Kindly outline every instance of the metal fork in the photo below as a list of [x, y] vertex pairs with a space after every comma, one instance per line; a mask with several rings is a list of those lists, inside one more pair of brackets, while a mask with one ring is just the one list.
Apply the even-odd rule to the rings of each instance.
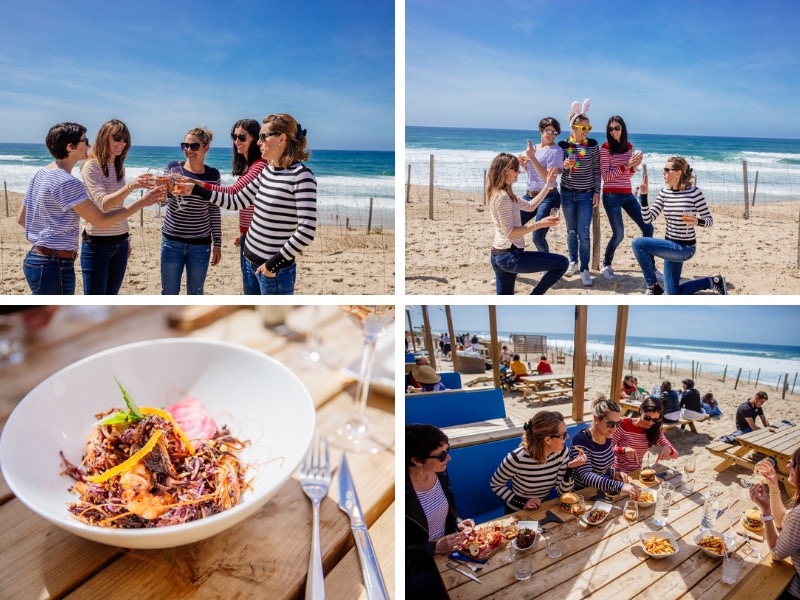
[[307, 600], [324, 600], [325, 596], [324, 579], [322, 566], [320, 540], [319, 511], [321, 500], [327, 495], [331, 479], [331, 472], [328, 442], [327, 438], [318, 437], [312, 444], [300, 467], [300, 481], [302, 489], [311, 501], [313, 510], [312, 552], [310, 556], [305, 598]]
[[744, 531], [740, 532], [739, 531], [739, 535], [744, 538], [745, 541], [755, 554], [759, 560], [763, 560], [763, 558], [759, 551], [755, 547], [752, 543], [750, 539], [748, 534]]

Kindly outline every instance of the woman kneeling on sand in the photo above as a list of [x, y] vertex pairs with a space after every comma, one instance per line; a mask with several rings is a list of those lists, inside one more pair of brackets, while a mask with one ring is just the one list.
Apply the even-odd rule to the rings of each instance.
[[533, 212], [554, 186], [557, 169], [548, 169], [546, 185], [531, 201], [522, 200], [514, 194], [512, 187], [520, 172], [520, 160], [511, 154], [501, 153], [492, 162], [487, 177], [486, 190], [495, 231], [490, 260], [496, 276], [496, 294], [501, 295], [513, 295], [517, 273], [545, 272], [540, 281], [531, 291], [531, 295], [542, 295], [565, 274], [568, 266], [567, 257], [547, 252], [524, 251], [525, 235], [538, 229], [553, 227], [559, 223], [558, 216], [549, 216], [522, 226], [520, 210]]

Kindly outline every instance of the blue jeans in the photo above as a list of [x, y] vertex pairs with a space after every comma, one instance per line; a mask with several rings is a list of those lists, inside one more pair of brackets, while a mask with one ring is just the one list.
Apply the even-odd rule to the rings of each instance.
[[279, 269], [275, 277], [268, 277], [255, 272], [260, 265], [251, 261], [246, 259], [253, 275], [258, 281], [261, 295], [293, 295], [296, 278], [297, 267], [296, 262], [288, 267]]
[[258, 278], [250, 267], [250, 261], [246, 257], [243, 252], [246, 237], [246, 233], [242, 233], [240, 239], [239, 249], [243, 286], [243, 295], [260, 295], [261, 293]]
[[640, 229], [644, 237], [653, 237], [654, 226], [645, 222], [642, 216], [640, 204], [631, 193], [609, 193], [602, 196], [603, 205], [612, 231], [612, 235], [608, 242], [603, 259], [603, 265], [611, 265], [617, 248], [622, 242], [624, 238], [624, 226], [622, 214], [623, 209]]
[[112, 295], [118, 294], [124, 279], [128, 260], [129, 238], [118, 243], [105, 245], [83, 241], [82, 245], [80, 262], [82, 271], [83, 291], [85, 295], [107, 294]]
[[593, 211], [592, 199], [594, 192], [577, 192], [561, 188], [561, 195], [562, 209], [567, 229], [567, 245], [570, 263], [580, 261], [580, 271], [589, 270], [590, 248], [590, 228]]
[[180, 293], [181, 281], [184, 267], [186, 271], [186, 295], [202, 295], [211, 255], [211, 244], [190, 244], [168, 239], [162, 236], [161, 259], [161, 269], [162, 295], [176, 295]]
[[692, 258], [696, 250], [695, 246], [684, 245], [664, 239], [648, 237], [639, 237], [632, 240], [632, 250], [641, 268], [647, 286], [653, 286], [657, 282], [652, 258], [656, 256], [664, 259], [664, 292], [668, 295], [690, 295], [702, 290], [712, 289], [711, 278], [696, 279], [680, 284], [680, 279], [683, 263]]
[[722, 416], [723, 414], [717, 405], [712, 409], [710, 405], [704, 402], [701, 402], [701, 405], [704, 411], [711, 416]]
[[496, 277], [496, 295], [513, 295], [517, 274], [524, 273], [545, 272], [538, 284], [531, 290], [531, 295], [542, 295], [563, 276], [568, 267], [568, 261], [566, 257], [557, 254], [528, 251], [516, 248], [496, 256], [492, 255], [490, 261]]
[[44, 256], [28, 251], [23, 262], [23, 272], [33, 295], [75, 295], [76, 281], [73, 260]]
[[[522, 222], [523, 226], [535, 216], [535, 221], [537, 222], [550, 215], [552, 209], [561, 207], [561, 197], [557, 189], [552, 189], [537, 207], [536, 212], [521, 211]], [[546, 240], [546, 235], [550, 228], [542, 228], [532, 232], [532, 240], [537, 250], [541, 252], [549, 252], [549, 246]], [[533, 198], [525, 194], [522, 199], [529, 201]]]

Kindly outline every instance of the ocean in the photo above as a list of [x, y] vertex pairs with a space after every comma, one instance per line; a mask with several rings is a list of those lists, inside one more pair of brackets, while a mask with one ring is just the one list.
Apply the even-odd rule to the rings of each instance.
[[[338, 215], [342, 226], [349, 217], [353, 226], [367, 224], [370, 198], [373, 198], [373, 228], [394, 229], [394, 183], [395, 155], [390, 151], [365, 151], [313, 150], [308, 165], [315, 174], [318, 184], [318, 210], [323, 224], [334, 224]], [[34, 172], [54, 160], [43, 144], [0, 143], [0, 180], [5, 181], [8, 190], [24, 193]], [[126, 158], [126, 178], [130, 179], [149, 170], [163, 169], [171, 160], [184, 160], [180, 147], [150, 146], [133, 146]], [[231, 174], [231, 149], [211, 146], [205, 163], [220, 170], [223, 185], [231, 185], [236, 180]], [[72, 173], [78, 175], [79, 164]]]
[[[749, 187], [751, 202], [757, 173], [756, 201], [796, 200], [800, 195], [800, 140], [643, 134], [631, 133], [629, 138], [634, 147], [644, 151], [644, 164], [648, 166], [651, 193], [659, 189], [663, 181], [661, 170], [667, 158], [677, 155], [687, 158], [697, 177], [697, 184], [710, 202], [723, 204], [743, 202], [744, 185], [742, 161], [747, 161]], [[528, 139], [537, 144], [541, 139], [537, 130], [478, 129], [407, 126], [405, 163], [412, 166], [411, 184], [428, 185], [430, 154], [435, 156], [434, 185], [461, 191], [482, 192], [484, 172], [498, 152], [523, 153]], [[601, 126], [600, 130], [589, 134], [601, 144], [606, 140]], [[524, 194], [525, 180], [524, 173], [514, 189]], [[633, 178], [634, 186], [641, 180], [638, 175]], [[563, 131], [558, 140], [567, 139]]]

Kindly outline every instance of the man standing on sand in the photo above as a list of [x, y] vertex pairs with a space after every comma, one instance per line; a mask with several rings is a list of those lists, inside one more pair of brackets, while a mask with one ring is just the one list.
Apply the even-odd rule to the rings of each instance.
[[769, 423], [766, 418], [762, 407], [769, 397], [765, 391], [759, 391], [749, 400], [738, 407], [736, 413], [735, 421], [737, 430], [747, 433], [760, 428], [755, 422], [756, 416], [760, 416], [762, 422], [764, 427], [769, 427]]

